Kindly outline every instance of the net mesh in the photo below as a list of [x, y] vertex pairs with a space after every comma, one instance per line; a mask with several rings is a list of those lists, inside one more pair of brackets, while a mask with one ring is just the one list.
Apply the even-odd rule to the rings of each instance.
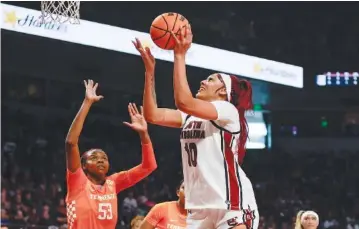
[[68, 22], [72, 24], [80, 24], [80, 1], [41, 1], [41, 13], [42, 11], [41, 17], [42, 23], [50, 22], [51, 21], [57, 23], [64, 23]]

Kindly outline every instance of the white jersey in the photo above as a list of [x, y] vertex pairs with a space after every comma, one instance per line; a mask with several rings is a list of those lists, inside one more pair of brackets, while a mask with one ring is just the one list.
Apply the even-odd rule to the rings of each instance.
[[237, 109], [230, 103], [226, 101], [215, 101], [211, 103], [216, 107], [218, 115], [218, 119], [214, 121], [206, 120], [188, 115], [182, 112], [182, 123], [181, 142], [182, 160], [185, 191], [185, 203], [186, 209], [219, 209], [240, 210], [248, 208], [257, 209], [254, 193], [251, 182], [238, 164], [237, 145], [237, 141], [240, 131], [239, 115]]

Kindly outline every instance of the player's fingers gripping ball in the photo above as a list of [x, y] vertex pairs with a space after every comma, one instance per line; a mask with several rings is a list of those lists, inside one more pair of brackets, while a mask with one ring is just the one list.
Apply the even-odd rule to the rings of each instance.
[[181, 28], [185, 28], [189, 24], [187, 19], [183, 16], [180, 14], [170, 12], [172, 13], [166, 13], [162, 14], [155, 18], [153, 22], [152, 23], [150, 30], [150, 34], [153, 41], [157, 46], [163, 49], [169, 50], [173, 50], [176, 44], [176, 42], [172, 36], [171, 35], [171, 30], [175, 34], [177, 38], [180, 38], [180, 30]]

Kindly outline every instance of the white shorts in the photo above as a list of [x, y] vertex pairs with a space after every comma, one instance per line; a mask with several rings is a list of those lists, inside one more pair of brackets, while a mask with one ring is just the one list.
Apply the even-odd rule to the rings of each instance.
[[215, 209], [207, 209], [199, 210], [201, 209], [195, 210], [188, 210], [187, 220], [187, 229], [229, 229], [242, 224], [246, 225], [247, 229], [258, 229], [259, 219], [258, 209], [233, 210]]

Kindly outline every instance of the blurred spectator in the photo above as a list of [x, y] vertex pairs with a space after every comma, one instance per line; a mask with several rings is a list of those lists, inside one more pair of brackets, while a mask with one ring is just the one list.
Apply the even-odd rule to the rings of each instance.
[[137, 201], [134, 197], [134, 193], [131, 191], [129, 191], [127, 196], [123, 201], [123, 209], [126, 211], [133, 212], [137, 207]]
[[130, 225], [130, 229], [139, 229], [141, 224], [144, 219], [144, 216], [140, 216], [138, 215], [134, 217], [131, 221]]
[[55, 216], [56, 218], [56, 224], [58, 225], [62, 225], [67, 223], [66, 209], [65, 202], [64, 198], [60, 198], [58, 204], [56, 208]]
[[123, 201], [122, 206], [122, 212], [124, 220], [127, 223], [129, 223], [132, 218], [137, 214], [137, 210], [138, 204], [137, 206], [137, 201], [134, 197], [134, 195], [133, 191], [129, 191]]

